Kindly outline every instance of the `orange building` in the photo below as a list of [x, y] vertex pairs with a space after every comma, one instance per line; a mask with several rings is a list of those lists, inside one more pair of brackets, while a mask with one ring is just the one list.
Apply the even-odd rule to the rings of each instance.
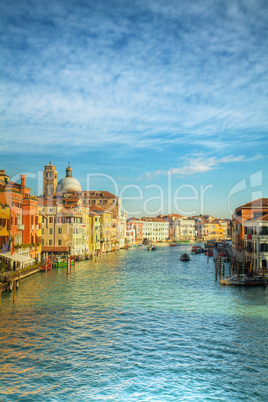
[[236, 209], [232, 217], [232, 245], [235, 257], [242, 261], [244, 260], [245, 248], [245, 235], [244, 222], [250, 219], [255, 218], [258, 214], [261, 216], [268, 214], [268, 198], [260, 198], [258, 199], [243, 205], [237, 208]]
[[21, 184], [9, 180], [9, 176], [5, 174], [5, 170], [0, 170], [0, 204], [10, 206], [10, 217], [7, 225], [7, 229], [9, 236], [12, 236], [14, 246], [20, 254], [33, 258], [40, 259], [41, 232], [40, 221], [38, 210], [38, 203], [37, 198], [31, 196], [31, 189], [25, 185], [27, 175], [20, 175], [21, 180]]

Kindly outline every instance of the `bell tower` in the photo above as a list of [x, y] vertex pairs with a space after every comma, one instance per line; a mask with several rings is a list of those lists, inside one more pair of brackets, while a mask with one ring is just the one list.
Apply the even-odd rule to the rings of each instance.
[[44, 197], [47, 197], [55, 194], [56, 193], [57, 181], [57, 173], [56, 168], [51, 162], [47, 165], [45, 165], [45, 168], [43, 172], [43, 193]]

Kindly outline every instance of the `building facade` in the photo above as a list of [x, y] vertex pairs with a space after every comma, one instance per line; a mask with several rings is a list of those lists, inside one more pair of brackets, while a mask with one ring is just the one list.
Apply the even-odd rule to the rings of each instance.
[[26, 186], [26, 175], [22, 174], [20, 175], [21, 183], [17, 183], [10, 180], [8, 175], [6, 175], [5, 170], [0, 170], [0, 205], [9, 207], [9, 218], [7, 223], [5, 232], [12, 241], [12, 253], [16, 253], [23, 256], [40, 261], [41, 243], [41, 219], [39, 215], [38, 204], [37, 198], [31, 195], [31, 189]]
[[149, 241], [156, 242], [164, 242], [168, 240], [169, 236], [169, 222], [168, 222], [163, 219], [159, 218], [148, 217], [144, 217], [140, 219], [143, 223], [143, 239], [148, 239]]
[[268, 214], [268, 198], [260, 198], [255, 200], [236, 208], [234, 213], [232, 217], [232, 244], [233, 254], [236, 259], [240, 261], [245, 261], [245, 229], [244, 222], [255, 217], [253, 216], [259, 213], [261, 217]]
[[256, 213], [253, 218], [248, 220], [244, 221], [244, 236], [245, 256], [244, 261], [250, 263], [252, 268], [253, 272], [257, 272], [268, 269], [268, 214], [259, 216], [261, 214]]

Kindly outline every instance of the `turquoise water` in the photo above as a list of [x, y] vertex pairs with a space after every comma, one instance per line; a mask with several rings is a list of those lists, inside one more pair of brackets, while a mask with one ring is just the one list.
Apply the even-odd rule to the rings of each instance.
[[243, 289], [228, 287], [221, 287], [215, 282], [213, 260], [208, 262], [205, 255], [193, 255], [189, 263], [179, 261], [180, 253], [191, 250], [191, 245], [180, 245], [176, 247], [162, 247], [154, 252], [148, 252], [143, 248], [136, 248], [109, 254], [100, 262], [86, 261], [78, 263], [68, 276], [64, 268], [45, 273], [39, 273], [22, 281], [13, 306], [12, 294], [3, 293], [1, 306], [0, 351], [0, 401], [184, 401], [268, 401], [268, 289], [258, 288]]

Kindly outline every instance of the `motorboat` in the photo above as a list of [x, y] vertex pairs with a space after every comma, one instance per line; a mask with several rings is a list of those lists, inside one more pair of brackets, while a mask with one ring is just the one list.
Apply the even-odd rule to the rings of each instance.
[[156, 250], [156, 246], [151, 244], [151, 246], [150, 244], [147, 248], [147, 251], [155, 251]]
[[191, 252], [194, 254], [198, 254], [202, 252], [202, 248], [199, 246], [193, 246]]
[[[54, 263], [53, 266], [54, 268], [58, 268], [67, 267], [68, 260], [67, 259], [67, 258], [55, 257]], [[74, 265], [74, 261], [72, 257], [71, 261], [71, 265]]]
[[190, 261], [190, 256], [187, 254], [185, 253], [181, 255], [180, 260], [181, 261]]

